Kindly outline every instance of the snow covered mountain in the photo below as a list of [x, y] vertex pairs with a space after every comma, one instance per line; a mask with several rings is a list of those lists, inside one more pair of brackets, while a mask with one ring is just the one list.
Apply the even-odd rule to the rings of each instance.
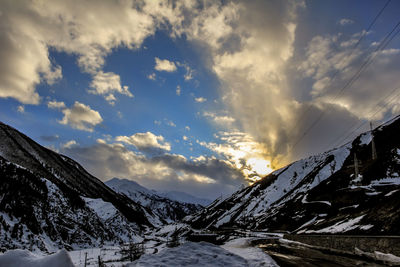
[[140, 239], [140, 232], [160, 222], [160, 218], [150, 210], [133, 201], [126, 196], [115, 192], [95, 177], [91, 175], [76, 162], [71, 159], [43, 147], [10, 126], [0, 123], [0, 246], [2, 250], [14, 248], [22, 248], [39, 249], [45, 251], [53, 251], [59, 248], [68, 248], [96, 246], [106, 243], [117, 243], [130, 240]]
[[[215, 201], [199, 213], [186, 217], [184, 220], [196, 228], [243, 227], [253, 229], [262, 229], [272, 231], [287, 231], [297, 233], [331, 233], [374, 234], [400, 234], [400, 156], [400, 119], [398, 117], [375, 129], [372, 134], [368, 132], [359, 136], [350, 143], [333, 150], [295, 162], [272, 173], [260, 181], [246, 188], [239, 190], [224, 200], [220, 199]], [[376, 145], [377, 159], [372, 159], [372, 135]], [[354, 154], [356, 154], [359, 172], [359, 176], [355, 178]]]
[[188, 203], [177, 201], [161, 195], [155, 191], [146, 188], [140, 185], [134, 181], [125, 179], [113, 178], [113, 179], [106, 181], [105, 184], [115, 191], [124, 194], [135, 202], [139, 203], [144, 206], [150, 210], [160, 218], [164, 221], [170, 223], [175, 221], [180, 220], [187, 215], [194, 213], [198, 211], [204, 207], [197, 204]]
[[176, 191], [166, 191], [164, 192], [157, 192], [158, 195], [177, 201], [185, 203], [197, 204], [198, 205], [205, 206], [209, 205], [212, 201], [212, 200], [201, 198], [196, 197], [192, 195], [188, 194], [184, 192]]

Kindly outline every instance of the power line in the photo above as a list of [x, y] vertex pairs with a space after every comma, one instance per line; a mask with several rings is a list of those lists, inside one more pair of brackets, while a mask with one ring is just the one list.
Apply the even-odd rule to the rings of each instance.
[[[363, 31], [360, 37], [353, 47], [352, 47], [350, 55], [344, 55], [341, 61], [346, 58], [352, 56], [356, 50], [356, 49], [362, 41], [366, 35], [371, 29], [391, 1], [392, 0], [388, 0], [385, 4], [380, 10], [371, 22], [365, 31]], [[304, 113], [303, 111], [302, 114], [299, 118], [295, 126], [293, 126], [291, 131], [296, 128], [299, 124], [300, 126], [302, 122], [305, 117], [305, 116], [311, 109], [312, 105], [309, 105]], [[331, 79], [331, 84], [332, 86], [334, 80], [335, 80], [341, 69], [337, 69], [335, 73], [333, 75]], [[322, 62], [322, 58], [321, 60], [318, 65]]]
[[[332, 100], [336, 100], [339, 96], [359, 78], [361, 74], [372, 62], [376, 56], [378, 51], [383, 50], [394, 38], [400, 31], [400, 29], [396, 31], [396, 30], [400, 25], [400, 20], [380, 43], [376, 49], [371, 54], [363, 63], [357, 71], [351, 78], [339, 91]], [[326, 113], [327, 110], [322, 110], [315, 121], [306, 130], [303, 134], [294, 144], [289, 151], [292, 151], [308, 133], [312, 129], [315, 127], [315, 126], [322, 118]], [[333, 109], [331, 105], [328, 110]]]
[[[335, 147], [341, 144], [354, 134], [360, 129], [369, 121], [376, 115], [383, 110], [383, 109], [392, 104], [393, 101], [397, 100], [400, 96], [400, 92], [399, 91], [396, 95], [392, 96], [386, 105], [382, 106], [379, 109], [379, 103], [376, 105], [374, 106], [377, 108], [375, 112], [369, 116], [368, 115], [368, 119], [358, 125], [358, 127], [353, 130], [348, 134], [345, 137], [341, 136], [340, 139], [336, 139], [334, 142], [334, 147]], [[400, 89], [400, 88], [396, 88], [391, 92], [395, 92]], [[388, 95], [390, 96], [392, 93]], [[387, 97], [388, 98], [387, 96], [385, 99], [385, 101]]]
[[[328, 145], [328, 148], [332, 146], [335, 147], [345, 141], [349, 137], [353, 135], [353, 133], [354, 133], [362, 127], [366, 122], [362, 122], [361, 125], [359, 124], [356, 126], [351, 128], [351, 129], [348, 134], [344, 137], [343, 137], [346, 131], [341, 134], [341, 135]], [[383, 105], [387, 98], [389, 98], [391, 95], [393, 93], [400, 88], [395, 88], [394, 90], [383, 99], [377, 103], [374, 107], [378, 108], [381, 103], [382, 103]], [[371, 120], [377, 113], [381, 111], [384, 107], [381, 106], [375, 113], [371, 114], [373, 110], [371, 109], [369, 113], [370, 115], [367, 116], [368, 120]], [[391, 101], [395, 98], [392, 98], [388, 103], [391, 104]], [[394, 97], [396, 97], [400, 94], [399, 94]], [[386, 105], [387, 106], [389, 104], [386, 104]]]
[[[350, 131], [345, 130], [340, 136], [334, 139], [327, 147], [328, 150], [331, 146], [336, 147], [334, 146], [338, 145], [348, 138], [350, 136], [359, 129], [364, 123], [362, 123], [362, 125], [360, 127], [356, 128], [359, 125], [351, 127]], [[400, 90], [400, 87], [396, 87], [388, 94], [382, 98], [378, 102], [374, 107], [377, 108], [380, 106], [385, 105], [386, 100], [390, 98], [394, 92], [395, 93], [399, 88]], [[367, 113], [371, 115], [365, 116], [369, 119], [367, 120], [371, 120], [381, 109], [377, 110], [374, 114], [370, 114], [376, 109], [374, 109], [373, 108]], [[343, 137], [346, 132], [350, 132], [349, 134], [344, 137]], [[393, 98], [392, 99], [387, 102], [389, 103], [391, 102]], [[361, 117], [357, 120], [361, 121]]]

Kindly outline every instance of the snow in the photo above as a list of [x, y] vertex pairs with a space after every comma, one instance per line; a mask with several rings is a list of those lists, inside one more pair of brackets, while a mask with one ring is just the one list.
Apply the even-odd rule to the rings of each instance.
[[18, 250], [12, 250], [8, 251], [0, 256], [0, 266], [27, 267], [25, 266], [34, 267], [46, 267], [50, 266], [61, 267], [73, 267], [74, 265], [67, 251], [65, 250], [61, 250], [57, 253], [51, 255], [45, 256], [39, 256], [32, 253], [30, 251], [17, 249]]
[[366, 195], [371, 196], [379, 195], [381, 192], [375, 192], [377, 191], [373, 192], [365, 192]]
[[369, 132], [363, 133], [360, 137], [360, 145], [368, 145], [372, 140], [372, 135], [370, 131]]
[[358, 255], [366, 256], [367, 257], [381, 261], [382, 261], [386, 263], [390, 263], [389, 266], [395, 265], [395, 266], [399, 265], [400, 261], [400, 257], [394, 255], [389, 253], [383, 253], [378, 251], [374, 251], [373, 253], [363, 251], [357, 248], [355, 248], [355, 253]]
[[310, 201], [310, 202], [306, 199], [308, 195], [306, 195], [302, 198], [301, 202], [304, 204], [317, 203], [325, 204], [329, 206], [331, 206], [331, 203], [328, 201]]
[[138, 183], [132, 180], [115, 178], [113, 178], [105, 182], [106, 185], [118, 192], [122, 192], [123, 193], [131, 191], [131, 192], [135, 192], [135, 191], [147, 194], [154, 194], [155, 192], [148, 189], [142, 186]]
[[390, 196], [399, 191], [400, 191], [399, 189], [395, 190], [394, 190], [384, 195], [387, 196], [385, 197]]
[[295, 230], [292, 232], [295, 232], [300, 231], [297, 233], [303, 233], [304, 231], [305, 230], [298, 231], [301, 229], [305, 227], [314, 223], [318, 217], [317, 215], [316, 217], [315, 217], [312, 219], [308, 221], [299, 227]]
[[400, 178], [396, 177], [388, 177], [383, 179], [377, 180], [375, 180], [371, 181], [371, 186], [377, 186], [394, 185], [400, 185]]
[[400, 257], [396, 256], [392, 254], [379, 252], [380, 251], [375, 251], [374, 254], [376, 259], [383, 261], [395, 263], [400, 263]]
[[264, 266], [278, 266], [274, 260], [267, 254], [265, 253], [259, 248], [252, 247], [250, 244], [251, 239], [247, 238], [240, 238], [229, 241], [223, 245], [221, 247], [228, 251], [241, 257], [247, 260], [249, 266], [255, 266], [253, 267]]
[[156, 192], [158, 191], [148, 189], [136, 182], [132, 180], [116, 178], [113, 178], [105, 182], [106, 185], [118, 192], [126, 194], [128, 196], [134, 196], [139, 197], [141, 193], [150, 196], [155, 195], [162, 198], [167, 198], [167, 199], [179, 202], [184, 203], [194, 204], [204, 206], [209, 205], [212, 201], [208, 199], [205, 199], [193, 196], [184, 192], [174, 191]]
[[318, 230], [308, 230], [304, 233], [310, 234], [308, 233], [341, 233], [355, 229], [359, 227], [359, 225], [357, 225], [365, 215], [361, 215], [361, 216], [348, 220], [341, 221], [331, 226]]
[[355, 204], [357, 205], [346, 206], [339, 209], [340, 210], [350, 209], [354, 209], [359, 207], [359, 204]]
[[127, 265], [133, 267], [162, 266], [185, 266], [202, 267], [207, 266], [236, 267], [250, 266], [248, 262], [243, 258], [228, 251], [218, 246], [209, 243], [203, 242], [196, 243], [192, 242], [187, 242], [180, 246], [166, 249], [157, 254], [146, 254], [136, 261]]
[[212, 201], [208, 199], [200, 198], [193, 196], [184, 192], [174, 191], [170, 191], [166, 192], [162, 192], [158, 193], [158, 195], [180, 202], [194, 204], [205, 206], [209, 205]]
[[372, 228], [373, 226], [374, 228], [374, 225], [368, 224], [369, 225], [365, 225], [358, 227], [362, 230], [368, 230]]
[[117, 210], [114, 205], [108, 202], [106, 202], [99, 198], [100, 199], [94, 199], [90, 198], [82, 197], [86, 203], [88, 207], [90, 207], [98, 216], [104, 220], [107, 220], [111, 218], [116, 216], [117, 212]]
[[101, 248], [94, 248], [78, 250], [70, 251], [68, 252], [71, 258], [74, 265], [78, 267], [85, 265], [85, 256], [86, 258], [86, 267], [93, 267], [98, 266], [98, 260], [99, 256], [104, 263], [108, 266], [112, 266], [117, 267], [125, 265], [130, 262], [120, 261], [122, 256], [120, 253], [120, 247], [110, 246], [105, 246]]
[[[146, 208], [152, 213], [144, 211], [152, 224], [156, 226], [162, 226], [165, 222], [172, 223], [182, 218], [181, 217], [198, 211], [203, 206], [186, 202], [180, 202], [164, 196], [156, 191], [147, 189], [136, 182], [131, 180], [125, 179], [114, 178], [104, 183], [110, 188], [117, 192], [125, 195], [137, 203], [138, 203]], [[189, 198], [189, 194], [185, 197]]]

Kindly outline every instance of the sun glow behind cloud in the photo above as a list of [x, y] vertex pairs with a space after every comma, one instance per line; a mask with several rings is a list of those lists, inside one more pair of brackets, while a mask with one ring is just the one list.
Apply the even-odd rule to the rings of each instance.
[[240, 171], [246, 179], [249, 184], [259, 180], [273, 171], [274, 169], [268, 157], [268, 153], [264, 144], [258, 142], [250, 135], [243, 132], [224, 132], [222, 131], [214, 136], [218, 139], [218, 143], [212, 142], [204, 142], [196, 141], [201, 145], [207, 148], [225, 158], [227, 162]]

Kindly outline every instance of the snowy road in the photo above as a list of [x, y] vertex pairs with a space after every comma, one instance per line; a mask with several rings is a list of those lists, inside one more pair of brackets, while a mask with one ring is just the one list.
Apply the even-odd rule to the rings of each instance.
[[149, 254], [142, 256], [139, 260], [127, 266], [134, 266], [138, 267], [145, 266], [197, 266], [201, 267], [208, 266], [219, 266], [224, 267], [228, 266], [232, 267], [236, 266], [245, 267], [256, 267], [267, 266], [269, 267], [278, 266], [271, 257], [264, 253], [261, 249], [257, 248], [251, 247], [248, 239], [242, 238], [240, 239], [235, 239], [222, 246], [217, 246], [209, 243], [203, 242], [196, 243], [192, 242], [188, 242], [178, 247], [166, 249], [157, 254], [149, 255]]

